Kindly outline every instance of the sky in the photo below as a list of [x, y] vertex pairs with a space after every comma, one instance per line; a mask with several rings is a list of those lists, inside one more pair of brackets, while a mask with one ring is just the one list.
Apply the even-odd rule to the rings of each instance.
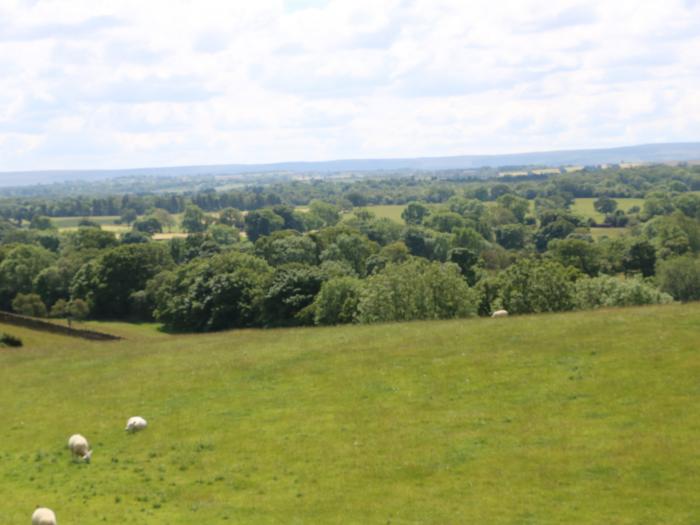
[[700, 140], [700, 0], [599, 0], [577, 1], [527, 0], [337, 0], [0, 0], [0, 170], [84, 169], [341, 159], [489, 154]]

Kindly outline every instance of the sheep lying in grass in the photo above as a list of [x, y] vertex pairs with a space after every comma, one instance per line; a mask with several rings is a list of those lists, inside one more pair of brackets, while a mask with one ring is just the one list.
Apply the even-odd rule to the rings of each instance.
[[32, 525], [57, 525], [57, 522], [55, 514], [52, 510], [44, 507], [38, 507], [32, 515]]
[[68, 446], [70, 450], [73, 455], [82, 458], [86, 462], [90, 462], [92, 452], [90, 449], [87, 439], [83, 436], [79, 434], [75, 434], [70, 437], [68, 442]]
[[129, 432], [134, 432], [142, 430], [147, 427], [147, 421], [143, 418], [139, 416], [135, 416], [130, 418], [129, 418], [126, 425], [125, 430]]
[[492, 313], [491, 317], [494, 318], [506, 317], [509, 315], [507, 311], [502, 309], [501, 310], [497, 310]]

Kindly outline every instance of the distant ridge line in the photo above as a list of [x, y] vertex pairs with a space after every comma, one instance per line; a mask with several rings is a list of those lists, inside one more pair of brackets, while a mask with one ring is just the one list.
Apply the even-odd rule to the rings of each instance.
[[72, 180], [101, 180], [131, 175], [150, 176], [233, 175], [261, 173], [301, 173], [318, 174], [349, 171], [360, 172], [390, 170], [408, 170], [425, 171], [458, 169], [503, 168], [518, 166], [535, 166], [558, 167], [570, 165], [596, 165], [640, 162], [644, 163], [679, 162], [700, 160], [700, 142], [679, 142], [636, 145], [610, 148], [576, 149], [489, 155], [466, 155], [435, 157], [368, 159], [343, 159], [323, 161], [300, 161], [253, 164], [226, 164], [114, 169], [102, 169], [15, 171], [0, 172], [0, 186], [61, 182]]

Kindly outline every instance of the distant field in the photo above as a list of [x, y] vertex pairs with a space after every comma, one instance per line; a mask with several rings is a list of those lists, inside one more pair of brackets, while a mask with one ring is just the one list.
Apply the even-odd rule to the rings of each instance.
[[594, 239], [599, 239], [603, 237], [607, 237], [614, 238], [619, 237], [627, 232], [629, 230], [626, 228], [608, 228], [594, 227], [590, 229], [591, 235]]
[[[593, 218], [596, 222], [601, 223], [604, 221], [604, 215], [596, 211], [593, 204], [597, 199], [595, 198], [576, 198], [572, 207], [573, 211], [585, 217]], [[638, 206], [641, 208], [643, 205], [644, 199], [632, 198], [620, 198], [614, 199], [618, 204], [618, 208], [626, 212], [633, 206]]]
[[[216, 334], [171, 336], [157, 331], [154, 325], [88, 323], [128, 338], [124, 342], [96, 343], [1, 325], [0, 329], [24, 338], [25, 348], [0, 350], [0, 394], [3, 423], [0, 427], [0, 524], [25, 524], [37, 504], [54, 507], [62, 524], [328, 523], [649, 524], [696, 524], [700, 518], [699, 482], [700, 378], [700, 303], [508, 318], [306, 329], [242, 330]], [[84, 433], [94, 446], [92, 464], [72, 463], [64, 444], [73, 432]], [[127, 436], [123, 429], [127, 417], [139, 414], [150, 420], [148, 430]]]
[[[114, 221], [121, 218], [118, 216], [89, 216], [88, 219], [101, 225], [103, 230], [110, 231], [120, 234], [131, 230], [131, 227], [125, 224], [115, 224]], [[50, 219], [53, 225], [60, 231], [68, 231], [77, 229], [80, 221], [85, 217], [51, 217]], [[167, 227], [159, 238], [170, 238], [178, 236], [173, 234], [185, 234], [181, 226], [181, 222], [183, 214], [172, 214], [176, 224], [170, 231]], [[138, 218], [143, 218], [143, 215]]]
[[[377, 205], [375, 206], [369, 206], [361, 208], [360, 209], [369, 211], [375, 214], [379, 218], [387, 218], [399, 223], [404, 224], [401, 214], [407, 205]], [[348, 213], [343, 216], [343, 221], [354, 217], [354, 213]]]
[[[77, 228], [79, 223], [84, 217], [53, 217], [49, 219], [55, 227], [59, 229], [72, 229]], [[86, 217], [90, 220], [104, 226], [104, 225], [115, 226], [114, 221], [119, 219], [119, 216], [100, 216], [98, 217]]]

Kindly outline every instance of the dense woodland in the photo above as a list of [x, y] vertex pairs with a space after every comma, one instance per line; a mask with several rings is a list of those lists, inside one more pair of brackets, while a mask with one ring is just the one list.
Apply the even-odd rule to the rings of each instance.
[[[206, 331], [240, 327], [382, 322], [486, 315], [502, 307], [515, 314], [695, 300], [700, 299], [700, 167], [651, 166], [642, 168], [597, 170], [551, 176], [480, 179], [453, 173], [404, 176], [376, 176], [353, 180], [282, 181], [230, 190], [104, 194], [19, 196], [0, 198], [0, 308], [29, 315], [145, 321], [156, 320], [172, 331]], [[363, 207], [384, 204], [404, 204], [403, 224], [377, 216]], [[571, 210], [575, 198], [595, 198], [595, 208], [605, 218], [598, 223]], [[120, 235], [101, 229], [95, 217], [118, 216], [117, 221], [131, 229]], [[57, 217], [84, 217], [74, 231], [58, 230], [51, 219]], [[177, 222], [189, 235], [156, 241], [153, 235], [172, 229]], [[625, 228], [623, 235], [592, 237], [593, 227]], [[643, 198], [641, 205], [622, 210], [615, 198]]]

